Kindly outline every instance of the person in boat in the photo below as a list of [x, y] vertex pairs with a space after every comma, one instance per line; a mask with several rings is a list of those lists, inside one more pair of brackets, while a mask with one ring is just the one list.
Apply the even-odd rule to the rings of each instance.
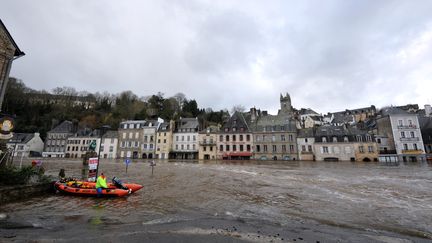
[[101, 174], [97, 179], [96, 184], [96, 188], [98, 196], [100, 196], [102, 193], [103, 188], [108, 188], [105, 175], [102, 172]]

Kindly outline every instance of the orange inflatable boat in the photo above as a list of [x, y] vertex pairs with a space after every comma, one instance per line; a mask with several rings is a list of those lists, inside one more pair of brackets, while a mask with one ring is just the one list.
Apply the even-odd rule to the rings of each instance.
[[[95, 186], [85, 186], [83, 182], [81, 185], [80, 185], [76, 183], [65, 182], [57, 181], [54, 185], [57, 190], [63, 193], [80, 196], [98, 196]], [[131, 190], [120, 189], [116, 188], [108, 188], [102, 190], [102, 194], [99, 196], [106, 197], [122, 197], [127, 195], [131, 193]]]

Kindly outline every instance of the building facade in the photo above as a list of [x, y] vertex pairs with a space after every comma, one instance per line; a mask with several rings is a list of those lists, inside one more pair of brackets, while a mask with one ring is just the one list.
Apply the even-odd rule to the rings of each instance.
[[102, 142], [100, 150], [101, 150], [100, 157], [102, 158], [113, 159], [117, 158], [118, 138], [118, 131], [107, 131], [102, 137]]
[[235, 112], [223, 126], [218, 134], [217, 145], [217, 159], [242, 160], [247, 160], [253, 158], [253, 136], [252, 131], [249, 126], [244, 116], [241, 112]]
[[119, 144], [117, 153], [119, 158], [129, 158], [138, 159], [142, 153], [142, 143], [144, 139], [144, 131], [143, 129], [146, 123], [146, 120], [127, 120], [129, 121], [124, 121], [120, 123], [118, 131], [118, 144]]
[[156, 158], [161, 159], [167, 159], [171, 158], [170, 155], [172, 154], [173, 140], [173, 132], [175, 128], [175, 123], [172, 119], [170, 122], [165, 122], [161, 123], [157, 132], [156, 151]]
[[424, 145], [420, 128], [417, 114], [408, 112], [396, 107], [387, 107], [382, 110], [380, 115], [377, 119], [377, 131], [378, 135], [388, 137], [389, 139], [389, 151], [395, 152], [395, 154], [380, 154], [380, 161], [385, 161], [393, 158], [397, 156], [398, 161], [408, 162], [423, 161], [426, 159], [424, 148]]
[[280, 105], [281, 109], [279, 110], [277, 115], [270, 115], [265, 112], [256, 112], [256, 109], [252, 108], [250, 112], [251, 116], [250, 121], [253, 133], [254, 155], [254, 159], [267, 160], [298, 160], [297, 145], [297, 130], [296, 121], [294, 118], [294, 112], [291, 104], [291, 100], [289, 94], [286, 94], [286, 96], [280, 95]]
[[142, 154], [141, 158], [146, 159], [152, 159], [156, 157], [157, 132], [160, 126], [164, 121], [163, 120], [159, 118], [158, 120], [151, 120], [147, 121], [143, 127], [143, 133], [142, 150]]
[[180, 118], [176, 125], [175, 130], [173, 134], [173, 150], [172, 154], [173, 158], [178, 159], [198, 159], [198, 139], [199, 123], [197, 118]]
[[199, 144], [199, 150], [198, 154], [200, 160], [212, 160], [217, 158], [217, 139], [219, 131], [219, 128], [216, 126], [211, 126], [199, 132], [198, 136]]
[[65, 157], [65, 154], [67, 145], [67, 141], [69, 137], [73, 136], [77, 130], [77, 126], [76, 126], [70, 121], [64, 121], [48, 132], [44, 146], [44, 150], [42, 154], [43, 157]]
[[42, 152], [43, 152], [44, 144], [41, 138], [39, 133], [14, 133], [12, 138], [6, 144], [8, 148], [12, 149], [13, 153], [12, 152], [12, 156], [17, 157], [15, 156], [22, 157], [26, 157], [41, 156]]
[[315, 152], [314, 148], [315, 136], [315, 129], [313, 128], [306, 128], [298, 131], [297, 141], [298, 155], [299, 160], [308, 161], [314, 161], [315, 159]]

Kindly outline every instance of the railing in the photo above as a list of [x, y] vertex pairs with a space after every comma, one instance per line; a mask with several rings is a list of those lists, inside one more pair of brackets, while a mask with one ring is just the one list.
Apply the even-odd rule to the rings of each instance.
[[201, 141], [200, 140], [199, 145], [205, 146], [216, 145], [216, 141]]
[[397, 154], [397, 151], [395, 150], [381, 150], [380, 149], [379, 154]]
[[415, 149], [410, 149], [406, 150], [402, 150], [402, 153], [405, 154], [422, 154], [423, 152], [423, 150]]
[[400, 138], [400, 141], [417, 141], [421, 140], [417, 137], [407, 137], [403, 138]]
[[301, 151], [301, 154], [313, 154], [313, 152], [311, 151]]
[[398, 125], [397, 128], [400, 129], [415, 129], [418, 127], [415, 125]]

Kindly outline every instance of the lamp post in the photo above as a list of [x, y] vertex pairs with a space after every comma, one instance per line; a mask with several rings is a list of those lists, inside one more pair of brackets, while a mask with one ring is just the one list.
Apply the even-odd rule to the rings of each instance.
[[104, 135], [105, 131], [110, 129], [111, 127], [107, 125], [103, 125], [100, 129], [100, 140], [98, 154], [98, 161], [96, 171], [96, 181], [98, 177], [98, 170], [100, 162], [100, 158], [101, 148], [103, 133]]

